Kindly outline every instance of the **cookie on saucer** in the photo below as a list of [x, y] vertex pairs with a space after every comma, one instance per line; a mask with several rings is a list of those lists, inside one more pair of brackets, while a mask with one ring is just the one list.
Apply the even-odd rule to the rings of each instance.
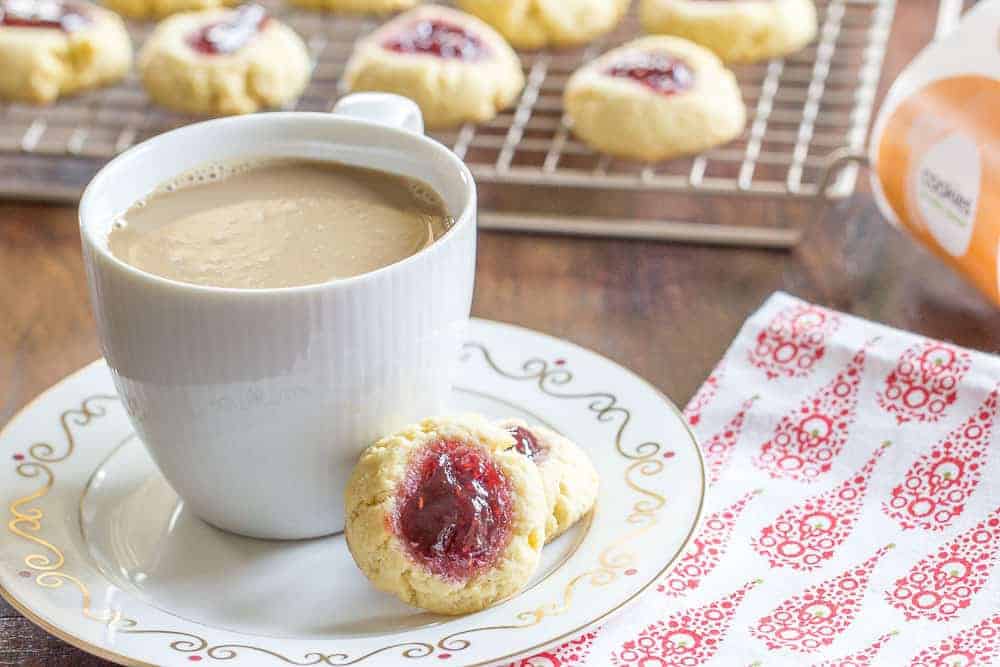
[[358, 13], [385, 14], [410, 9], [417, 5], [420, 0], [288, 0], [289, 4], [309, 9]]
[[195, 114], [215, 115], [249, 113], [264, 108], [279, 107], [294, 101], [308, 84], [311, 68], [311, 61], [304, 42], [292, 29], [271, 17], [258, 5], [245, 5], [231, 10], [219, 9], [177, 14], [161, 22], [150, 36], [139, 55], [139, 69], [146, 91], [154, 101], [173, 110]]
[[513, 105], [524, 85], [524, 77], [518, 57], [498, 33], [480, 20], [462, 12], [435, 5], [428, 5], [400, 15], [358, 42], [345, 70], [344, 81], [350, 91], [378, 91], [399, 94], [414, 100], [421, 109], [426, 125], [431, 128], [454, 126], [466, 122], [482, 122], [492, 119], [499, 111]]
[[593, 508], [597, 498], [599, 487], [599, 476], [588, 456], [574, 442], [543, 426], [530, 426], [520, 419], [508, 419], [497, 424], [514, 437], [516, 450], [533, 461], [540, 471], [549, 511], [546, 523], [546, 542], [550, 542], [570, 528]]
[[126, 75], [132, 63], [132, 42], [121, 19], [113, 13], [83, 0], [0, 0], [0, 99], [46, 104], [66, 95], [116, 82]]
[[642, 25], [646, 32], [657, 34], [668, 34], [688, 39], [713, 51], [725, 62], [746, 63], [784, 56], [800, 50], [815, 38], [817, 31], [817, 13], [813, 0], [732, 0], [724, 2], [707, 2], [703, 0], [642, 0], [640, 13]]
[[358, 566], [377, 588], [395, 595], [408, 604], [442, 614], [456, 615], [482, 610], [518, 592], [535, 572], [544, 542], [548, 508], [539, 469], [529, 459], [516, 451], [514, 439], [508, 432], [478, 416], [429, 419], [376, 442], [362, 454], [345, 491], [347, 544]]
[[575, 72], [568, 81], [564, 96], [564, 106], [574, 134], [597, 151], [628, 159], [658, 161], [680, 155], [696, 153], [738, 137], [744, 129], [746, 113], [735, 77], [711, 51], [683, 39], [664, 36], [652, 36], [638, 39], [606, 53]]
[[102, 0], [105, 7], [130, 18], [139, 19], [156, 20], [175, 13], [195, 11], [233, 6], [238, 5], [240, 0]]
[[550, 46], [564, 47], [584, 44], [611, 30], [618, 24], [628, 8], [632, 0], [493, 0], [458, 0], [457, 4], [460, 8], [477, 16], [493, 26], [516, 48], [535, 49]]

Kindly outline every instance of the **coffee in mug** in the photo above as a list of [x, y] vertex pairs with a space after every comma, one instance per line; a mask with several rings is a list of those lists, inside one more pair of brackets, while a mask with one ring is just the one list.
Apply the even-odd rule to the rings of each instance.
[[444, 202], [431, 186], [416, 179], [379, 170], [333, 162], [304, 159], [264, 159], [201, 167], [171, 180], [134, 204], [116, 223], [109, 236], [109, 250], [121, 260], [144, 271], [181, 282], [225, 288], [276, 288], [315, 284], [366, 273], [410, 257], [440, 238], [451, 224]]

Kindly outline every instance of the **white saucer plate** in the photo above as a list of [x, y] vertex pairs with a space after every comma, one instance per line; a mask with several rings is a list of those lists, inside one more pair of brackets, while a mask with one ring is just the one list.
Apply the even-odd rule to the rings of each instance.
[[562, 432], [587, 450], [601, 474], [601, 490], [595, 511], [568, 533], [546, 547], [536, 580], [521, 594], [489, 610], [453, 619], [417, 611], [373, 589], [355, 567], [341, 536], [295, 542], [254, 540], [225, 533], [194, 518], [159, 474], [130, 425], [103, 361], [94, 362], [48, 390], [16, 416], [0, 434], [0, 489], [7, 504], [6, 530], [0, 533], [0, 593], [23, 614], [50, 633], [89, 652], [122, 664], [187, 665], [201, 661], [256, 665], [421, 665], [502, 663], [572, 638], [625, 607], [669, 570], [694, 533], [705, 501], [705, 472], [698, 445], [675, 406], [652, 386], [609, 360], [567, 342], [508, 325], [474, 319], [463, 351], [453, 403], [456, 412], [476, 411], [495, 417], [517, 416]]

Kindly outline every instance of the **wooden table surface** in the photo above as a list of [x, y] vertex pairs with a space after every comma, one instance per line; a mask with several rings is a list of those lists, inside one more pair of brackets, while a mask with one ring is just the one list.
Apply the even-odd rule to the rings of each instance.
[[[857, 194], [815, 221], [803, 210], [792, 223], [810, 226], [807, 238], [793, 253], [783, 252], [481, 233], [474, 314], [543, 331], [595, 350], [640, 373], [681, 405], [689, 398], [734, 337], [745, 318], [776, 289], [897, 327], [987, 351], [1000, 351], [1000, 312], [931, 255], [883, 222], [863, 182]], [[0, 202], [0, 425], [39, 392], [98, 356], [96, 335], [88, 301], [74, 208]], [[45, 634], [0, 600], [0, 665], [43, 665], [90, 666], [107, 664]], [[900, 1], [882, 88], [931, 36], [936, 0]]]

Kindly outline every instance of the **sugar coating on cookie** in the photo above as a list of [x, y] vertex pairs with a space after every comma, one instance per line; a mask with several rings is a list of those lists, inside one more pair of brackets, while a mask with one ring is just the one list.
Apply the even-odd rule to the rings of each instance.
[[725, 2], [698, 0], [642, 0], [640, 14], [643, 27], [646, 32], [657, 34], [668, 34], [688, 39], [711, 50], [725, 62], [746, 63], [784, 56], [800, 50], [815, 38], [817, 31], [817, 12], [813, 0], [732, 0]]
[[364, 13], [383, 14], [410, 9], [417, 5], [420, 0], [288, 0], [289, 4], [310, 9], [356, 13]]
[[161, 22], [150, 36], [139, 55], [139, 69], [145, 89], [153, 100], [166, 107], [187, 113], [215, 115], [249, 113], [263, 108], [278, 107], [295, 100], [307, 85], [311, 69], [311, 63], [305, 44], [293, 30], [270, 16], [259, 5], [246, 5], [234, 10], [214, 10], [177, 14]]
[[14, 100], [47, 105], [62, 96], [116, 82], [124, 77], [130, 68], [132, 60], [132, 44], [122, 20], [114, 14], [88, 2], [63, 0], [0, 0], [0, 99]]
[[539, 470], [531, 461], [513, 449], [515, 442], [510, 434], [479, 416], [431, 418], [376, 442], [362, 454], [345, 491], [347, 543], [357, 565], [378, 589], [395, 595], [408, 604], [439, 613], [456, 615], [484, 609], [518, 592], [535, 572], [544, 542], [548, 507]]
[[378, 91], [399, 94], [414, 100], [420, 108], [427, 126], [433, 128], [454, 126], [466, 122], [482, 122], [494, 118], [498, 112], [512, 106], [524, 86], [524, 77], [519, 58], [499, 34], [483, 22], [465, 13], [431, 4], [400, 15], [358, 42], [345, 70], [344, 80], [349, 91]]
[[130, 18], [151, 20], [158, 19], [177, 13], [228, 7], [238, 5], [240, 0], [101, 0], [105, 7]]
[[637, 39], [603, 55], [575, 72], [568, 80], [564, 96], [564, 107], [575, 135], [596, 150], [627, 159], [657, 161], [680, 155], [696, 153], [734, 139], [742, 133], [746, 120], [746, 112], [735, 77], [712, 52], [687, 40], [664, 36], [653, 36]]
[[501, 420], [498, 425], [512, 435], [515, 441], [515, 450], [531, 459], [540, 470], [549, 511], [546, 523], [546, 542], [550, 542], [570, 528], [595, 506], [599, 489], [599, 476], [590, 459], [580, 447], [567, 438], [543, 426], [530, 424], [518, 419]]
[[611, 30], [618, 24], [628, 8], [631, 0], [458, 0], [457, 4], [460, 8], [477, 16], [493, 26], [517, 48], [534, 49], [550, 46], [572, 46], [584, 44]]

